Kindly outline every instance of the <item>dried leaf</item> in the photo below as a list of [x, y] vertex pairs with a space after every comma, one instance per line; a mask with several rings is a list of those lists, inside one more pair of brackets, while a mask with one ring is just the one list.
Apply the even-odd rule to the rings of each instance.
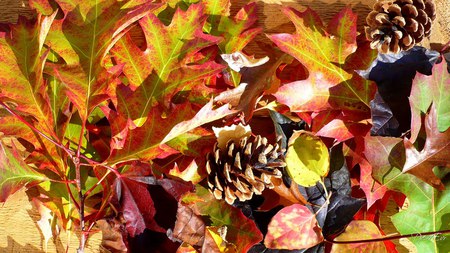
[[239, 51], [229, 54], [221, 54], [222, 59], [226, 61], [231, 69], [237, 72], [240, 72], [240, 69], [244, 67], [250, 68], [260, 66], [268, 62], [270, 58], [266, 56], [262, 58], [256, 59], [254, 57], [248, 56]]
[[177, 217], [174, 229], [173, 230], [173, 236], [178, 239], [190, 245], [197, 246], [202, 246], [204, 242], [205, 238], [205, 223], [200, 216], [196, 215], [193, 210], [189, 207], [179, 204], [177, 212]]

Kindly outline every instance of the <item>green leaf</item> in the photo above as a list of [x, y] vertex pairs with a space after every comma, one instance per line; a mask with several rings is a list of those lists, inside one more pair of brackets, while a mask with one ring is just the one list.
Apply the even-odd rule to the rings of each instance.
[[328, 150], [324, 143], [317, 137], [306, 131], [296, 131], [289, 140], [287, 153], [286, 154], [287, 171], [291, 178], [298, 184], [306, 187], [313, 186], [325, 176], [326, 176], [329, 170], [329, 155]]
[[[368, 137], [366, 141], [366, 156], [373, 167], [373, 174], [375, 178], [392, 190], [399, 191], [406, 195], [409, 201], [409, 205], [407, 209], [396, 214], [392, 217], [392, 221], [397, 229], [401, 234], [417, 234], [450, 229], [450, 220], [448, 216], [450, 212], [450, 206], [448, 200], [450, 197], [450, 181], [444, 180], [445, 189], [441, 191], [434, 188], [425, 182], [415, 176], [408, 173], [402, 173], [401, 169], [405, 160], [405, 154], [403, 145], [401, 139], [384, 137]], [[437, 236], [421, 237], [421, 236], [409, 238], [417, 248], [417, 252], [428, 252], [432, 253], [447, 252], [450, 247], [450, 235], [444, 234], [440, 234]], [[450, 170], [436, 167], [434, 170], [426, 173], [434, 175], [439, 180], [449, 175]]]
[[48, 180], [45, 176], [37, 172], [26, 164], [23, 159], [19, 155], [17, 150], [14, 144], [12, 144], [12, 148], [7, 147], [1, 140], [0, 143], [0, 202], [5, 202], [8, 197], [15, 192], [19, 190], [23, 187], [35, 183], [36, 183]]

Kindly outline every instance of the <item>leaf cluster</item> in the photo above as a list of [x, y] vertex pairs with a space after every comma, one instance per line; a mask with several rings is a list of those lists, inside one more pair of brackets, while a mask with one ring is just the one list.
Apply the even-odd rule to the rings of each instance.
[[[98, 228], [104, 232], [102, 247], [112, 252], [339, 252], [349, 251], [396, 252], [391, 242], [345, 244], [345, 241], [378, 239], [384, 234], [378, 221], [389, 200], [394, 199], [400, 206], [407, 198], [410, 208], [393, 216], [392, 220], [401, 235], [449, 230], [447, 201], [450, 148], [450, 85], [449, 66], [442, 54], [419, 47], [394, 55], [378, 55], [358, 32], [356, 24], [357, 15], [347, 6], [325, 24], [316, 12], [308, 8], [302, 12], [285, 6], [281, 11], [296, 27], [295, 33], [265, 34], [257, 24], [257, 3], [249, 3], [233, 14], [230, 0], [97, 1], [65, 0], [29, 0], [37, 14], [33, 20], [20, 19], [17, 24], [0, 27], [0, 36], [0, 201], [4, 203], [11, 194], [25, 187], [33, 204], [49, 209], [55, 219], [48, 228], [78, 229], [82, 231], [79, 252], [83, 251], [88, 234]], [[233, 206], [215, 198], [206, 188], [205, 158], [217, 140], [213, 128], [233, 125], [238, 123], [251, 126], [253, 135], [263, 135], [272, 142], [281, 137], [286, 153], [286, 168], [281, 179], [272, 179], [274, 187], [246, 202], [235, 202]], [[426, 241], [419, 237], [410, 239], [421, 252], [443, 252], [449, 247], [446, 234]], [[249, 57], [247, 49], [258, 44], [268, 57], [260, 58]]]

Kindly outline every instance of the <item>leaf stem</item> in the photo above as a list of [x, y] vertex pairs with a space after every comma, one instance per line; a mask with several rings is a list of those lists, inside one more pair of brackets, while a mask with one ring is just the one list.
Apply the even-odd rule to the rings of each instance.
[[370, 243], [379, 242], [383, 241], [401, 239], [403, 238], [420, 237], [432, 235], [446, 234], [450, 234], [450, 230], [443, 230], [441, 231], [425, 232], [421, 233], [417, 233], [402, 235], [389, 236], [376, 238], [366, 239], [360, 240], [340, 241], [336, 241], [332, 239], [325, 238], [324, 241], [328, 243], [335, 244], [345, 244], [366, 243]]

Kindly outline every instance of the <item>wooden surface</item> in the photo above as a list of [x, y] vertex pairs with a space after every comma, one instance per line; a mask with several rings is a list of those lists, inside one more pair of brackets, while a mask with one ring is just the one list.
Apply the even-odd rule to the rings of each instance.
[[[44, 252], [44, 241], [43, 236], [36, 224], [39, 219], [39, 213], [33, 209], [24, 192], [19, 192], [8, 200], [4, 206], [0, 206], [0, 252], [10, 253], [25, 252], [29, 253]], [[351, 5], [353, 9], [358, 15], [359, 32], [364, 24], [364, 18], [370, 10], [375, 0], [325, 0], [321, 1], [313, 0], [257, 0], [259, 24], [264, 27], [264, 33], [294, 32], [294, 28], [287, 18], [280, 13], [281, 6], [291, 6], [302, 11], [306, 5], [317, 11], [326, 23], [340, 10], [347, 5]], [[432, 47], [437, 48], [450, 40], [450, 0], [436, 0], [438, 12], [432, 34], [428, 42]], [[33, 12], [28, 8], [27, 0], [0, 0], [0, 23], [16, 23], [19, 15], [33, 17]], [[48, 252], [65, 252], [65, 247], [69, 244], [69, 252], [74, 252], [78, 245], [78, 237], [74, 234], [68, 234], [63, 232], [57, 240], [48, 242]], [[390, 221], [390, 217], [397, 212], [396, 207], [392, 204], [384, 214], [380, 223], [386, 234], [395, 233], [395, 229]], [[101, 240], [101, 234], [97, 233], [91, 236], [86, 252], [98, 252], [98, 246]], [[232, 9], [234, 13], [248, 1], [240, 0], [232, 0]], [[406, 248], [401, 247], [399, 252], [409, 252]], [[257, 39], [265, 40], [265, 36], [261, 36]], [[258, 49], [249, 49], [258, 53]]]
[[[45, 252], [45, 246], [44, 237], [36, 222], [40, 219], [40, 215], [38, 211], [34, 209], [29, 201], [27, 196], [24, 191], [20, 191], [10, 197], [3, 206], [0, 206], [0, 253], [40, 253]], [[75, 252], [78, 247], [79, 238], [74, 232], [70, 233], [62, 231], [56, 240], [50, 239], [47, 245], [47, 252], [51, 253], [56, 252], [66, 252], [67, 245], [70, 252]], [[101, 233], [95, 233], [90, 236], [85, 252], [90, 253], [99, 252], [99, 247], [102, 237]]]

